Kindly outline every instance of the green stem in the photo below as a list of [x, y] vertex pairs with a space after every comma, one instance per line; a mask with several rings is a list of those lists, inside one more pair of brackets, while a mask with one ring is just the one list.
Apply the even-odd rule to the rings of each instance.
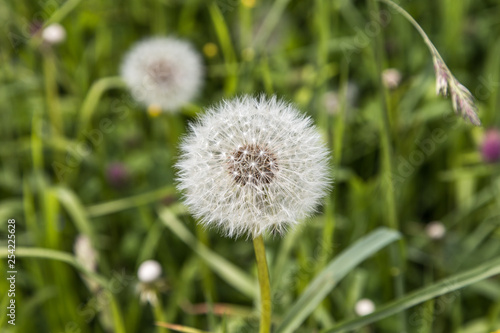
[[46, 27], [51, 24], [62, 21], [81, 1], [82, 0], [68, 0], [55, 11], [53, 13], [49, 19], [44, 23], [44, 27]]
[[[155, 320], [157, 322], [165, 322], [165, 319], [163, 307], [160, 295], [157, 295], [156, 303], [152, 304]], [[168, 331], [167, 329], [161, 326], [157, 326], [157, 332], [160, 333], [167, 333]]]
[[[383, 42], [383, 38], [380, 32], [375, 38], [374, 59], [375, 57], [375, 84], [380, 88], [381, 112], [382, 121], [381, 128], [382, 171], [386, 194], [387, 224], [392, 229], [399, 230], [399, 225], [397, 216], [396, 197], [393, 179], [393, 154], [394, 154], [391, 142], [391, 128], [390, 124], [386, 90], [385, 89], [382, 80], [382, 66], [384, 62]], [[404, 261], [403, 255], [404, 251], [404, 245], [401, 240], [398, 244], [394, 244], [390, 246], [389, 251], [390, 251], [391, 273], [394, 277], [395, 287], [395, 293], [398, 298], [404, 296], [404, 283], [402, 274], [404, 269], [403, 265]], [[406, 315], [403, 310], [399, 315], [399, 327], [401, 331], [406, 332]], [[369, 0], [370, 10], [374, 12], [378, 17], [379, 9], [377, 0]]]
[[432, 55], [438, 57], [443, 63], [445, 67], [446, 65], [444, 61], [437, 50], [437, 49], [433, 44], [425, 32], [413, 17], [401, 7], [397, 4], [390, 0], [376, 0], [384, 3], [388, 5], [394, 9], [408, 20], [415, 28], [421, 36], [428, 47]]
[[260, 328], [259, 333], [270, 333], [271, 325], [271, 293], [268, 269], [265, 252], [265, 247], [263, 239], [261, 235], [253, 239], [254, 248], [257, 264], [259, 285], [260, 287], [260, 293], [261, 309]]
[[57, 70], [55, 62], [55, 58], [52, 52], [52, 50], [48, 49], [43, 52], [43, 67], [45, 83], [45, 89], [48, 115], [53, 129], [59, 134], [63, 134], [63, 123], [60, 110], [59, 103], [58, 89], [57, 85], [56, 76]]

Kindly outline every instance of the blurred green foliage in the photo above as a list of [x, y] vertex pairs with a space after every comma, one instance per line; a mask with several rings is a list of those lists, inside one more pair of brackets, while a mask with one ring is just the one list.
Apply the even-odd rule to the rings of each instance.
[[[7, 248], [7, 219], [16, 218], [17, 277], [16, 284], [16, 327], [6, 323], [8, 280], [1, 278], [1, 332], [153, 332], [155, 319], [215, 332], [256, 332], [257, 319], [251, 289], [256, 274], [251, 242], [222, 238], [217, 232], [200, 228], [182, 205], [174, 186], [177, 145], [187, 125], [204, 107], [239, 94], [275, 94], [293, 102], [314, 119], [332, 150], [335, 186], [318, 215], [282, 239], [267, 239], [268, 257], [275, 300], [274, 319], [278, 323], [315, 276], [340, 252], [378, 226], [397, 228], [403, 237], [391, 250], [382, 250], [349, 273], [296, 332], [315, 332], [356, 316], [354, 308], [359, 298], [370, 298], [377, 307], [413, 290], [495, 258], [500, 252], [500, 164], [484, 164], [478, 150], [485, 128], [500, 127], [500, 1], [430, 0], [398, 2], [421, 24], [457, 78], [475, 95], [483, 127], [474, 128], [453, 114], [451, 101], [436, 96], [431, 56], [412, 25], [381, 3], [378, 15], [368, 2], [352, 0], [277, 1], [253, 0], [84, 0], [10, 0], [0, 3], [0, 140], [0, 218], [2, 251]], [[138, 40], [154, 35], [173, 35], [190, 40], [204, 56], [207, 80], [198, 100], [178, 113], [152, 116], [134, 102], [117, 78], [122, 55]], [[459, 290], [453, 298], [437, 298], [363, 328], [363, 332], [445, 332], [489, 332], [500, 329], [500, 281], [496, 277]], [[167, 288], [158, 295], [163, 307], [155, 312], [149, 304], [140, 303], [136, 275], [139, 263], [152, 257], [162, 264]], [[89, 275], [74, 256], [73, 247], [77, 235], [87, 235], [98, 254], [97, 276]], [[65, 41], [58, 45], [43, 44], [38, 27], [59, 21], [68, 33]], [[402, 82], [395, 89], [380, 89], [378, 66], [400, 70]], [[437, 219], [446, 226], [446, 237], [436, 240], [428, 238], [425, 225]], [[384, 100], [387, 106], [388, 124], [383, 123]], [[376, 57], [376, 42], [381, 43], [381, 57]], [[1, 272], [7, 272], [6, 259], [1, 261]]]

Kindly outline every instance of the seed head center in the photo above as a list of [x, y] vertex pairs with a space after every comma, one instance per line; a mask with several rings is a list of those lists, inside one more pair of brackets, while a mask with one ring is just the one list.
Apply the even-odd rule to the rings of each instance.
[[261, 185], [270, 184], [278, 171], [279, 170], [276, 157], [267, 147], [256, 144], [247, 144], [237, 148], [227, 159], [228, 170], [237, 184], [244, 186], [248, 184]]
[[151, 63], [148, 67], [147, 72], [155, 84], [163, 84], [168, 83], [171, 79], [173, 70], [170, 65], [166, 63], [163, 61], [158, 61]]

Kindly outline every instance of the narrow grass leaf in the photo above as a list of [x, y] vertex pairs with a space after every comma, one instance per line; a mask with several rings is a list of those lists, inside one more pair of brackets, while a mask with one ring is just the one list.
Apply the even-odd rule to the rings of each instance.
[[102, 216], [114, 213], [144, 205], [160, 200], [167, 196], [175, 193], [175, 188], [170, 185], [145, 193], [129, 197], [116, 200], [93, 205], [87, 207], [86, 209], [89, 217], [95, 217]]
[[174, 324], [159, 322], [155, 322], [156, 326], [163, 327], [179, 332], [188, 333], [210, 333], [210, 332], [198, 330], [198, 329], [193, 328], [185, 326]]
[[477, 267], [455, 275], [410, 293], [403, 297], [387, 304], [383, 306], [373, 313], [369, 315], [342, 322], [331, 328], [321, 331], [321, 333], [327, 333], [342, 332], [356, 330], [364, 326], [385, 318], [436, 297], [449, 293], [493, 276], [500, 274], [500, 258], [495, 258]]
[[95, 243], [94, 234], [93, 230], [92, 225], [88, 218], [84, 207], [74, 192], [69, 189], [65, 187], [57, 187], [56, 194], [59, 200], [66, 210], [71, 217], [75, 225], [79, 232], [87, 236]]
[[[114, 295], [115, 288], [112, 283], [110, 283], [103, 277], [87, 269], [72, 255], [65, 252], [43, 248], [25, 248], [21, 247], [16, 249], [16, 256], [18, 257], [41, 258], [54, 260], [64, 262], [71, 265], [84, 274], [98, 283], [108, 291], [109, 299], [112, 312], [114, 327], [114, 331], [120, 333], [124, 333], [126, 332], [121, 311], [117, 301]], [[6, 258], [8, 254], [7, 250], [0, 250], [0, 258]]]
[[311, 282], [297, 301], [285, 315], [283, 321], [275, 333], [285, 333], [294, 332], [304, 321], [319, 305], [324, 299], [333, 289], [341, 279], [360, 263], [390, 243], [400, 238], [400, 234], [396, 231], [385, 228], [379, 228], [361, 239], [344, 251], [330, 262], [324, 270]]
[[185, 227], [183, 223], [178, 220], [177, 216], [168, 209], [164, 209], [159, 212], [160, 218], [165, 225], [184, 242], [193, 249], [193, 251], [211, 267], [213, 271], [229, 284], [244, 294], [252, 298], [253, 300], [258, 293], [257, 285], [254, 279], [237, 267], [205, 246], [205, 245], [198, 241], [194, 235]]

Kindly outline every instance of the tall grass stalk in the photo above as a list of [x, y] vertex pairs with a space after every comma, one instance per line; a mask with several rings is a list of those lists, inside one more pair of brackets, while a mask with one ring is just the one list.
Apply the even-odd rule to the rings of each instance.
[[[393, 149], [391, 143], [391, 130], [386, 92], [382, 80], [382, 67], [384, 62], [383, 43], [381, 32], [375, 36], [375, 47], [374, 51], [375, 61], [375, 84], [379, 87], [381, 119], [381, 126], [380, 130], [381, 140], [382, 162], [382, 175], [381, 182], [385, 186], [386, 198], [385, 203], [387, 211], [387, 225], [393, 229], [399, 230], [394, 183], [392, 178], [394, 162], [393, 155]], [[398, 244], [391, 245], [389, 249], [390, 250], [391, 264], [395, 267], [396, 271], [391, 268], [390, 271], [395, 273], [395, 293], [398, 298], [404, 296], [403, 265], [404, 260], [403, 257], [404, 244], [401, 239]], [[406, 332], [406, 316], [403, 310], [399, 315], [399, 327], [401, 332]], [[377, 19], [380, 20], [379, 15], [379, 8], [377, 0], [369, 0], [369, 7], [371, 11], [377, 15]]]
[[481, 122], [477, 114], [478, 110], [474, 102], [474, 98], [468, 89], [459, 82], [454, 76], [439, 53], [437, 49], [433, 44], [425, 32], [411, 15], [398, 5], [390, 0], [376, 0], [384, 3], [388, 5], [399, 13], [412, 24], [422, 37], [428, 48], [432, 56], [434, 64], [434, 68], [436, 76], [436, 89], [437, 93], [447, 97], [449, 93], [452, 100], [453, 108], [456, 114], [460, 114], [464, 119], [468, 119], [471, 123], [477, 126], [481, 126]]

